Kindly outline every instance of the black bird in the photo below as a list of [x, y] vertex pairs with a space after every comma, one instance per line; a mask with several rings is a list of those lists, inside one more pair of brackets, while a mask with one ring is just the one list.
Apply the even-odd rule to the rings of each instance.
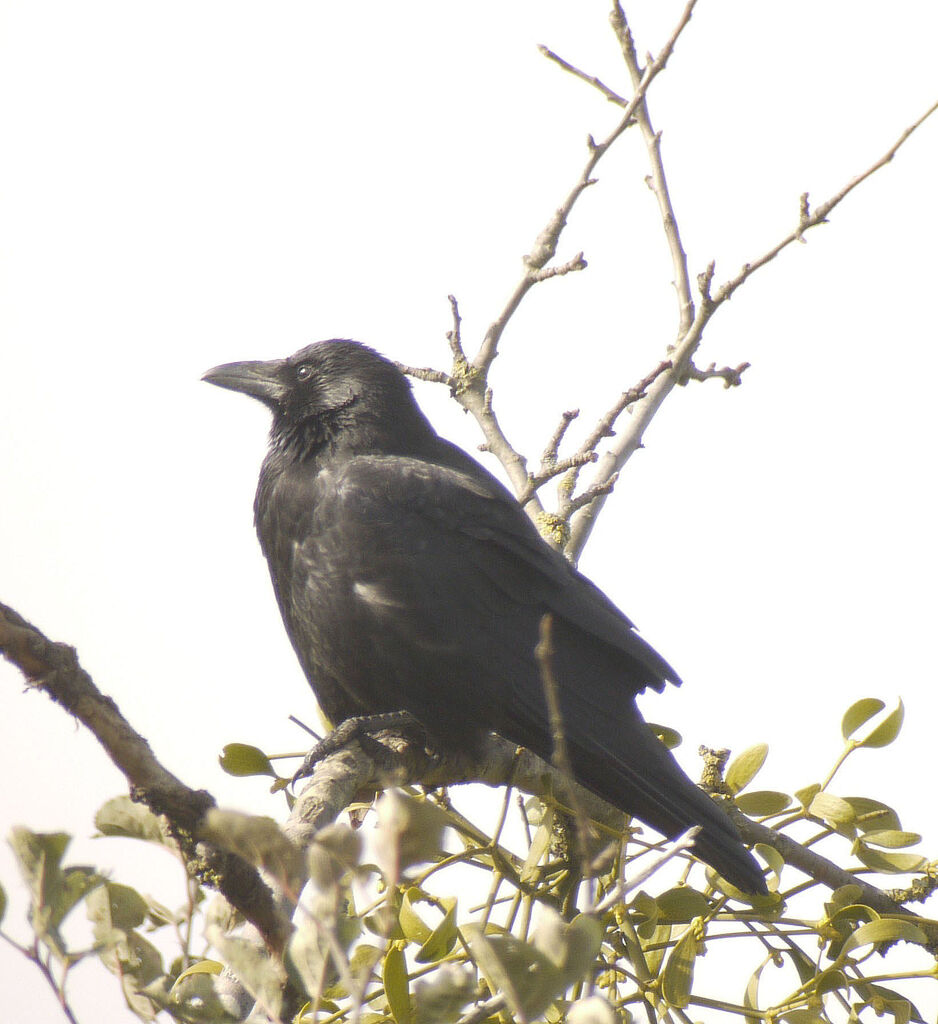
[[550, 761], [553, 746], [542, 678], [534, 653], [542, 615], [552, 614], [555, 673], [569, 761], [576, 780], [595, 793], [671, 838], [700, 824], [695, 851], [741, 890], [765, 893], [764, 877], [724, 811], [693, 783], [643, 721], [633, 698], [643, 690], [680, 682], [674, 670], [638, 635], [629, 619], [543, 539], [509, 491], [465, 452], [438, 436], [415, 402], [408, 380], [392, 363], [359, 342], [334, 340], [311, 345], [284, 360], [222, 364], [204, 375], [210, 383], [257, 398], [273, 412], [269, 451], [262, 466], [255, 504], [255, 523], [287, 632], [325, 714], [335, 723], [357, 716], [407, 711], [440, 743], [466, 746], [490, 730]]

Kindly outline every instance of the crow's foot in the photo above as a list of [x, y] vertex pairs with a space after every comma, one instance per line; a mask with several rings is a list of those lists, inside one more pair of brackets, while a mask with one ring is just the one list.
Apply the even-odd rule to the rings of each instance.
[[317, 763], [329, 755], [342, 749], [354, 740], [370, 739], [374, 734], [391, 730], [400, 732], [407, 736], [426, 742], [426, 733], [422, 726], [409, 712], [400, 711], [387, 713], [349, 718], [344, 721], [311, 749], [291, 780], [293, 785], [303, 778], [311, 775]]

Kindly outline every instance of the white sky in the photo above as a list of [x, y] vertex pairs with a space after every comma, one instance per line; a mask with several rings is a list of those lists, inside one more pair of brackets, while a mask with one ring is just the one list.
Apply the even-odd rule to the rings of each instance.
[[[471, 349], [515, 284], [523, 255], [583, 165], [587, 131], [602, 136], [617, 116], [599, 95], [546, 62], [534, 48], [541, 42], [627, 92], [604, 0], [378, 4], [7, 0], [0, 8], [0, 315], [3, 327], [0, 372], [0, 596], [53, 637], [76, 645], [83, 663], [176, 774], [232, 805], [279, 814], [262, 785], [223, 777], [215, 759], [223, 743], [239, 739], [275, 751], [301, 745], [286, 715], [311, 717], [309, 692], [283, 633], [251, 524], [251, 501], [268, 425], [262, 408], [198, 381], [218, 361], [280, 356], [321, 337], [352, 336], [410, 364], [447, 365], [448, 292], [458, 296]], [[909, 714], [901, 742], [881, 752], [858, 752], [834, 792], [872, 795], [893, 804], [934, 857], [938, 839], [933, 783], [935, 582], [934, 390], [938, 361], [934, 321], [937, 119], [808, 237], [740, 290], [709, 328], [698, 362], [753, 363], [742, 388], [727, 393], [714, 381], [673, 394], [609, 503], [581, 564], [684, 675], [684, 688], [644, 702], [647, 715], [684, 732], [683, 763], [697, 773], [696, 745], [772, 745], [758, 788], [794, 789], [821, 778], [839, 751], [839, 716], [856, 697], [904, 698]], [[716, 257], [718, 281], [763, 252], [793, 227], [802, 191], [818, 203], [873, 161], [937, 96], [938, 7], [922, 3], [704, 1], [650, 97], [693, 275]], [[563, 408], [582, 407], [584, 427], [660, 359], [676, 325], [670, 269], [637, 132], [600, 166], [600, 183], [584, 196], [561, 242], [560, 261], [584, 249], [589, 270], [538, 286], [508, 330], [492, 378], [501, 419], [514, 445], [535, 459]], [[40, 695], [23, 695], [16, 672], [0, 665], [0, 832], [17, 823], [89, 836], [94, 807], [124, 786], [95, 743]], [[5, 1009], [11, 1020], [58, 1021], [55, 1005], [25, 963], [0, 946]], [[84, 967], [74, 1003], [83, 1020], [121, 1019], [114, 983]], [[683, 4], [648, 0], [629, 6], [641, 50], [660, 47]], [[442, 389], [421, 385], [417, 394], [441, 431], [471, 449], [480, 437]], [[111, 847], [82, 839], [72, 858], [107, 864]], [[149, 883], [149, 860], [132, 881], [173, 903], [182, 890]], [[15, 898], [15, 868], [2, 850], [0, 879]], [[20, 936], [21, 900], [4, 924]]]

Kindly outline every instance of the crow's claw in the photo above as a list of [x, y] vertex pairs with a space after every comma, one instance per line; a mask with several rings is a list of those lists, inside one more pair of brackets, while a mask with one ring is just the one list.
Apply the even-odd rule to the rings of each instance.
[[390, 730], [397, 730], [410, 734], [414, 734], [425, 740], [425, 730], [409, 712], [400, 711], [373, 715], [348, 718], [315, 745], [306, 755], [303, 762], [292, 778], [291, 782], [293, 786], [300, 780], [311, 775], [318, 762], [347, 746], [350, 742], [382, 732]]

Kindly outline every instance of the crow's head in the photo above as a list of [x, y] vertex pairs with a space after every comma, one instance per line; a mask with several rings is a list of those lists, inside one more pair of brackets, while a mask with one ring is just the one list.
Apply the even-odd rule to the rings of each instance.
[[361, 343], [348, 340], [329, 340], [310, 345], [286, 359], [227, 363], [209, 370], [202, 379], [221, 387], [249, 395], [263, 402], [273, 412], [272, 441], [300, 456], [314, 453], [327, 443], [362, 450], [394, 450], [414, 432], [432, 430], [413, 399], [409, 382], [393, 363]]

